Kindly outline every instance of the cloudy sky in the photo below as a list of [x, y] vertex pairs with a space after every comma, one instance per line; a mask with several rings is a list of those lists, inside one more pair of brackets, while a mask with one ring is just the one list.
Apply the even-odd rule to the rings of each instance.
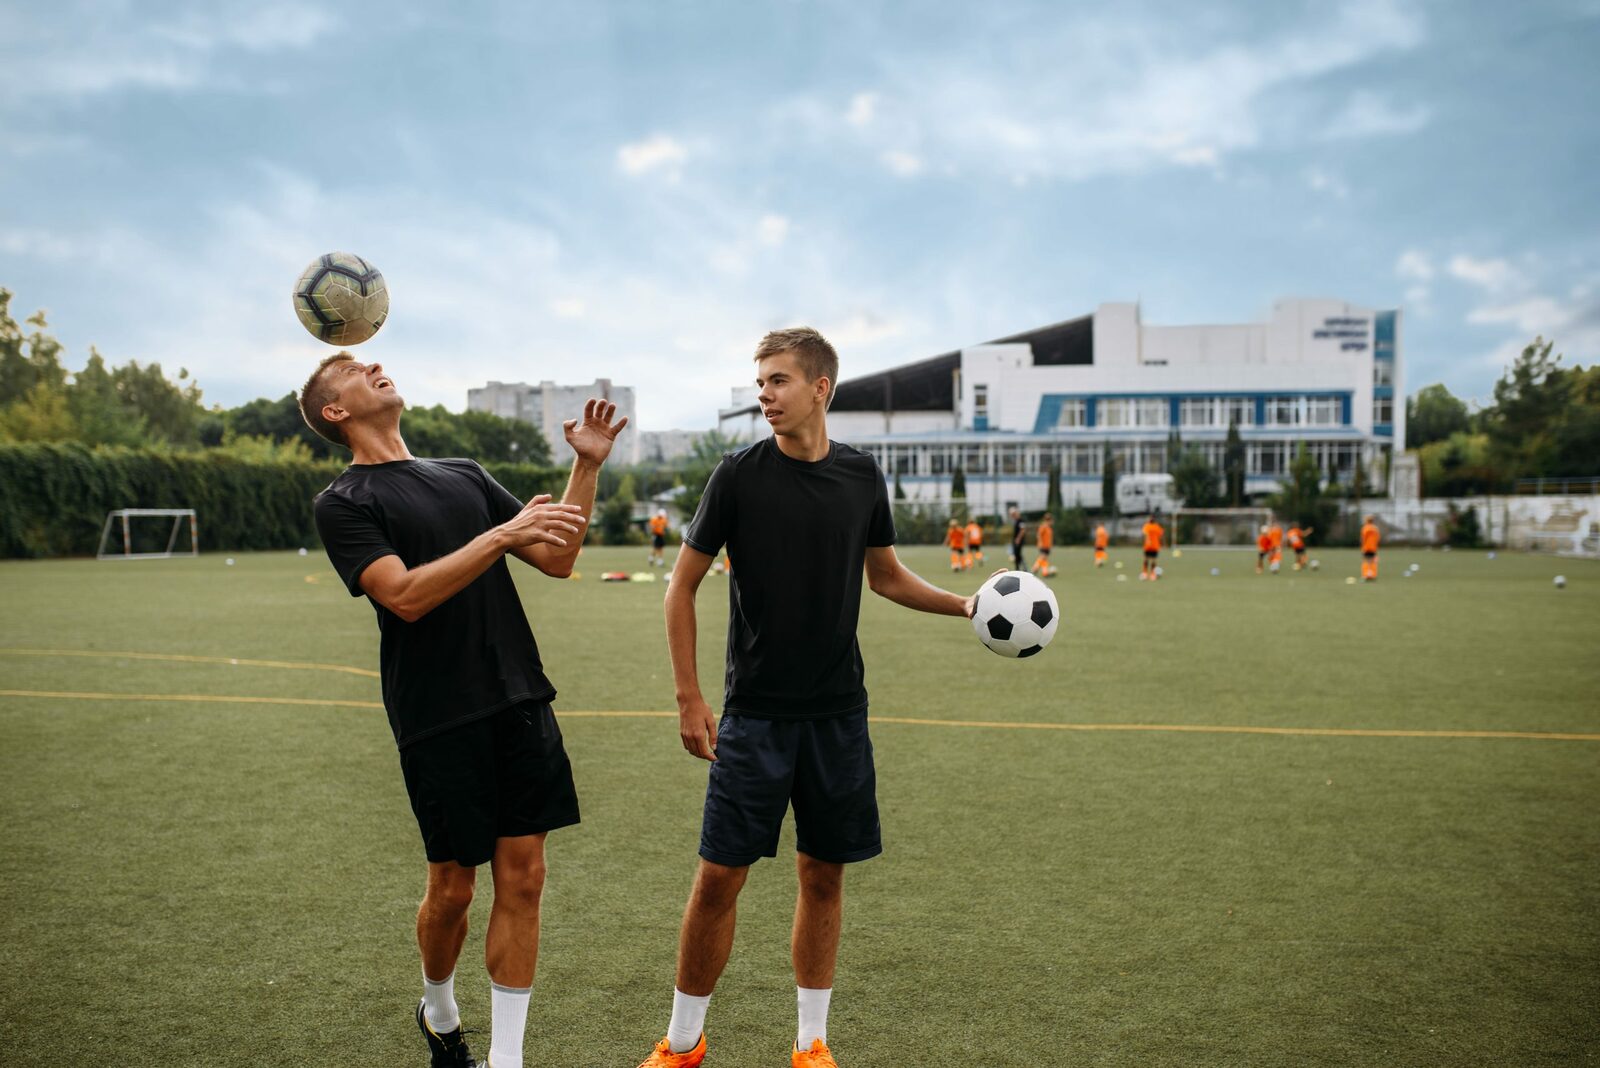
[[765, 329], [808, 321], [836, 341], [846, 377], [1088, 312], [1104, 300], [1140, 300], [1149, 323], [1250, 322], [1282, 296], [1325, 296], [1405, 311], [1410, 386], [1441, 380], [1460, 395], [1485, 399], [1506, 360], [1536, 333], [1554, 337], [1570, 363], [1600, 360], [1600, 2], [1593, 0], [1166, 3], [897, 2], [377, 4], [0, 1], [0, 281], [23, 313], [45, 307], [76, 368], [92, 343], [114, 363], [134, 358], [196, 373], [209, 401], [230, 405], [294, 389], [323, 348], [295, 322], [288, 293], [302, 265], [324, 250], [354, 250], [382, 268], [394, 294], [390, 322], [360, 353], [385, 362], [411, 401], [464, 407], [466, 388], [490, 380], [612, 380], [636, 386], [644, 428], [709, 427]]

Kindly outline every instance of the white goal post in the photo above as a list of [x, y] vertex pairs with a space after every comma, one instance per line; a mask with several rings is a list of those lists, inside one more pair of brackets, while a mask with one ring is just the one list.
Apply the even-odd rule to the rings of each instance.
[[[1255, 549], [1257, 536], [1261, 527], [1271, 523], [1272, 510], [1265, 507], [1242, 507], [1238, 508], [1178, 508], [1173, 513], [1171, 542], [1174, 549], [1185, 546], [1192, 548], [1210, 547], [1223, 548], [1231, 547]], [[1183, 541], [1181, 533], [1186, 520], [1193, 524], [1194, 529], [1189, 540]]]
[[[180, 556], [198, 556], [197, 518], [194, 509], [145, 509], [135, 508], [114, 510], [107, 514], [96, 554], [97, 559], [135, 560], [142, 559], [162, 559]], [[171, 520], [163, 551], [133, 551], [133, 531], [129, 520]], [[107, 540], [120, 520], [120, 551], [107, 551]], [[180, 532], [186, 525], [188, 533], [188, 549], [176, 549]]]

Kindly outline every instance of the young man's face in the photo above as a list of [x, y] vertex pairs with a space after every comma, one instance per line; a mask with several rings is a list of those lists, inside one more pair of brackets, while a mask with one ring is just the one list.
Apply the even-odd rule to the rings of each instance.
[[757, 401], [775, 434], [789, 434], [815, 416], [824, 406], [823, 402], [831, 385], [824, 377], [808, 382], [796, 356], [790, 352], [781, 352], [761, 359], [758, 363], [756, 383], [760, 389]]
[[365, 421], [380, 413], [394, 409], [403, 409], [404, 401], [379, 363], [364, 364], [354, 359], [333, 364], [324, 373], [325, 380], [336, 394], [335, 400], [324, 407], [324, 414], [336, 422], [347, 420], [357, 422]]

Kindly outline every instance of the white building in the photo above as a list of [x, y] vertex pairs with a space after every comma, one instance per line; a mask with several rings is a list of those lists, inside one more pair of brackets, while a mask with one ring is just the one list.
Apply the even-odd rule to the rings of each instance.
[[639, 431], [639, 463], [666, 463], [689, 456], [701, 438], [708, 433], [702, 429], [697, 431], [675, 429], [660, 431]]
[[504, 418], [521, 420], [539, 426], [550, 445], [555, 461], [560, 464], [565, 456], [570, 458], [570, 450], [565, 451], [562, 423], [580, 416], [588, 398], [600, 398], [616, 404], [618, 417], [627, 416], [630, 425], [619, 436], [613, 451], [614, 463], [635, 464], [640, 461], [640, 439], [638, 431], [634, 388], [614, 385], [609, 378], [601, 378], [588, 385], [559, 385], [547, 380], [538, 384], [489, 382], [485, 387], [468, 389], [468, 410], [491, 412]]
[[[989, 514], [1015, 504], [1029, 511], [1045, 507], [1050, 467], [1059, 464], [1064, 502], [1100, 506], [1103, 460], [1108, 444], [1120, 475], [1165, 472], [1169, 436], [1174, 429], [1221, 473], [1229, 424], [1236, 423], [1246, 448], [1246, 494], [1276, 491], [1302, 441], [1327, 476], [1349, 486], [1360, 462], [1371, 484], [1382, 484], [1385, 454], [1404, 449], [1400, 312], [1361, 308], [1335, 300], [1283, 300], [1275, 304], [1270, 321], [1235, 325], [1161, 326], [1145, 324], [1135, 303], [1102, 304], [1094, 314], [840, 383], [829, 416], [829, 436], [874, 453], [890, 479], [898, 477], [908, 499], [948, 501], [953, 471], [962, 468], [969, 500]], [[760, 409], [735, 407], [723, 413], [723, 432], [744, 431]]]

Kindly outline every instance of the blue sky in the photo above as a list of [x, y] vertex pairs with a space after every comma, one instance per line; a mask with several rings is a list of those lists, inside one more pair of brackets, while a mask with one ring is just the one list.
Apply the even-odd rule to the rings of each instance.
[[45, 307], [76, 368], [92, 343], [114, 363], [133, 358], [191, 369], [212, 401], [229, 405], [294, 389], [324, 349], [296, 324], [288, 292], [302, 265], [324, 250], [354, 250], [382, 268], [394, 294], [390, 322], [359, 353], [387, 364], [410, 401], [464, 407], [466, 389], [490, 379], [584, 381], [602, 375], [636, 387], [643, 428], [704, 427], [751, 372], [749, 354], [764, 330], [807, 321], [839, 347], [846, 377], [1088, 312], [1102, 301], [1139, 299], [1149, 323], [1239, 322], [1262, 318], [1279, 296], [1326, 296], [1403, 310], [1410, 388], [1441, 380], [1463, 397], [1486, 399], [1502, 367], [1536, 332], [1555, 339], [1570, 363], [1600, 359], [1600, 1], [1293, 3], [563, 3], [559, 4], [39, 3], [0, 3], [0, 278], [24, 313]]

